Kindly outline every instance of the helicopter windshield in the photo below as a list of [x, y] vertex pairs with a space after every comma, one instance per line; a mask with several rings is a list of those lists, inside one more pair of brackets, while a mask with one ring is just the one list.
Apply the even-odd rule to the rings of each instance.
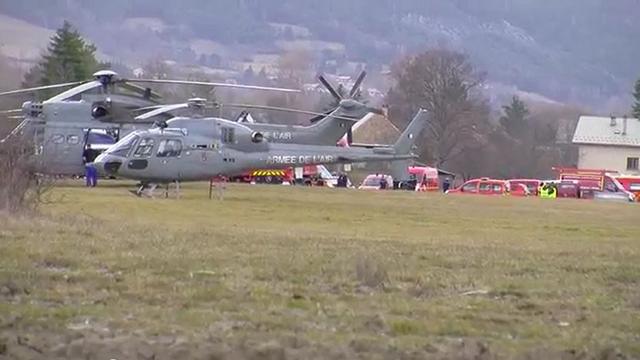
[[131, 133], [119, 141], [106, 151], [107, 153], [123, 157], [127, 157], [130, 151], [137, 142], [139, 138], [135, 133]]

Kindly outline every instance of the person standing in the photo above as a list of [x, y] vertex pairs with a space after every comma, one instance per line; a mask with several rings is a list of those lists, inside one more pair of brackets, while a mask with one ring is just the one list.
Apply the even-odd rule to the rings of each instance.
[[386, 190], [388, 187], [388, 183], [384, 175], [381, 176], [380, 185], [380, 190]]
[[97, 186], [97, 182], [98, 174], [97, 170], [92, 163], [95, 158], [95, 152], [91, 149], [91, 145], [87, 144], [83, 152], [82, 158], [85, 165], [85, 178], [87, 187], [93, 187]]
[[450, 187], [450, 181], [448, 177], [446, 177], [443, 182], [443, 192], [445, 192], [446, 193]]

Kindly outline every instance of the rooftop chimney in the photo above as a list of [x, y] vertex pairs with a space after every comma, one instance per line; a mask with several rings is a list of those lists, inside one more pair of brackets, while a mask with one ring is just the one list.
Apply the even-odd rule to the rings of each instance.
[[616, 126], [616, 117], [614, 115], [610, 115], [610, 120], [611, 118], [610, 125], [611, 127]]
[[627, 115], [624, 115], [623, 120], [623, 126], [622, 135], [626, 135], [627, 133], [627, 119], [628, 119]]

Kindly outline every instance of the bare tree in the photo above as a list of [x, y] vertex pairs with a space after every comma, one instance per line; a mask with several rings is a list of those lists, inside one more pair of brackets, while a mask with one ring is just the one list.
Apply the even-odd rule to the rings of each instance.
[[33, 211], [43, 202], [44, 196], [53, 185], [53, 179], [44, 177], [37, 174], [33, 161], [33, 145], [26, 136], [17, 135], [8, 137], [2, 136], [3, 140], [0, 143], [0, 211], [4, 210], [10, 213], [14, 213], [22, 211]]
[[290, 50], [281, 55], [278, 64], [278, 85], [296, 88], [301, 88], [305, 81], [306, 81], [310, 78], [311, 68], [313, 62], [312, 55], [308, 50], [302, 48]]
[[392, 118], [405, 123], [420, 107], [430, 112], [430, 122], [422, 146], [422, 158], [438, 166], [447, 165], [456, 159], [487, 145], [486, 135], [491, 129], [489, 121], [489, 107], [477, 91], [483, 80], [482, 74], [477, 73], [465, 55], [445, 49], [436, 49], [406, 58], [395, 65], [392, 71], [392, 75], [396, 83], [387, 96]]

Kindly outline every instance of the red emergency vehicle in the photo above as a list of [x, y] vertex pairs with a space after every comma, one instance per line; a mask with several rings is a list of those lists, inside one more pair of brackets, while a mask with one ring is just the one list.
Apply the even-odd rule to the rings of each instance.
[[257, 183], [262, 184], [274, 184], [291, 183], [294, 177], [293, 174], [293, 168], [289, 168], [285, 169], [260, 169], [247, 171], [242, 175], [233, 177], [229, 180], [232, 182]]
[[520, 189], [520, 185], [525, 186], [531, 196], [537, 196], [539, 188], [543, 181], [536, 179], [511, 179], [507, 181], [509, 185], [509, 187], [515, 189], [516, 193]]
[[415, 191], [439, 191], [439, 176], [438, 169], [432, 167], [422, 166], [410, 166], [408, 169], [409, 174], [415, 177], [416, 183]]
[[640, 176], [620, 175], [615, 177], [626, 190], [634, 194], [635, 196], [635, 200], [640, 202]]
[[[232, 177], [229, 181], [236, 182], [264, 184], [292, 184], [296, 181], [295, 168], [287, 168], [285, 169], [258, 169], [249, 171], [240, 176]], [[328, 186], [332, 187], [337, 185], [337, 177], [332, 174], [322, 165], [307, 165], [302, 168], [302, 181], [305, 185], [322, 186]]]
[[523, 196], [527, 196], [529, 192], [525, 185], [515, 183], [510, 186], [507, 181], [487, 178], [481, 178], [479, 179], [473, 179], [466, 182], [461, 186], [455, 189], [449, 190], [446, 193], [459, 194], [467, 194], [490, 195], [504, 195]]
[[626, 189], [616, 177], [620, 175], [616, 173], [618, 172], [599, 169], [556, 168], [553, 169], [558, 173], [559, 181], [569, 181], [577, 183], [579, 187], [579, 194], [580, 198], [599, 198], [613, 200], [616, 198], [632, 200], [636, 197], [633, 193]]

